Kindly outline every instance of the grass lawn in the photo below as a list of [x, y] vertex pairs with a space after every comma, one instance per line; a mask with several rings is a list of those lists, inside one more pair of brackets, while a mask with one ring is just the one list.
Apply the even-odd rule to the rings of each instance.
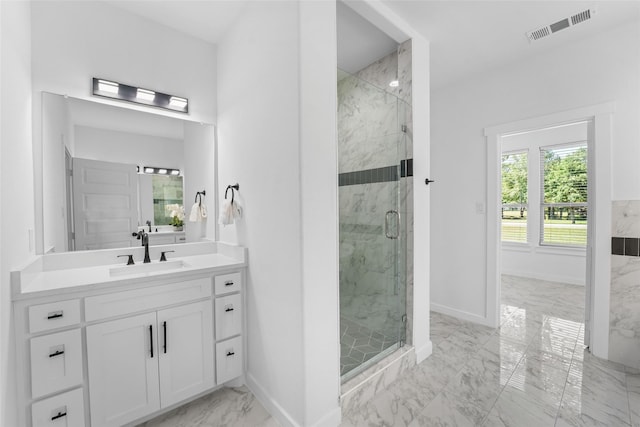
[[[576, 221], [575, 225], [569, 221], [551, 220], [553, 221], [545, 220], [544, 243], [554, 244], [577, 245], [586, 245], [587, 239], [587, 232], [586, 221]], [[504, 219], [502, 223], [502, 236], [509, 236], [507, 241], [522, 242], [526, 242], [526, 236], [527, 232], [526, 225], [526, 221], [508, 219]]]

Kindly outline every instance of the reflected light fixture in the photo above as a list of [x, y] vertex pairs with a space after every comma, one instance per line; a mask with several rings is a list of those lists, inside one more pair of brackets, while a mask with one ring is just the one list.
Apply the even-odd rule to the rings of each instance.
[[96, 78], [92, 78], [92, 95], [97, 96], [130, 102], [142, 105], [160, 108], [167, 110], [184, 113], [188, 113], [188, 99], [186, 98], [128, 85], [104, 79]]
[[389, 83], [390, 88], [391, 87], [397, 87], [399, 86], [399, 82], [398, 80], [394, 80]]
[[142, 170], [144, 174], [152, 174], [169, 175], [176, 176], [180, 175], [180, 169], [165, 168], [145, 166], [142, 167], [138, 167], [138, 171]]

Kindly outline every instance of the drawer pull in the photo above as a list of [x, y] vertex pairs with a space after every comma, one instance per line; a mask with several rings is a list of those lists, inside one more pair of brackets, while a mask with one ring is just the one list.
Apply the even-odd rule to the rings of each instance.
[[58, 419], [66, 416], [67, 414], [66, 412], [62, 413], [63, 412], [58, 412], [58, 414], [52, 417], [51, 420], [52, 421], [54, 421]]
[[225, 312], [230, 312], [234, 311], [234, 308], [233, 307], [229, 307], [225, 309]]
[[226, 283], [225, 281], [225, 286], [233, 286], [234, 284], [234, 282], [232, 281], [227, 281]]
[[64, 350], [58, 350], [54, 353], [50, 354], [49, 355], [50, 358], [55, 357], [61, 355], [65, 354], [64, 353]]
[[52, 312], [48, 314], [47, 319], [49, 320], [63, 317], [63, 311], [58, 311], [56, 312]]
[[227, 357], [235, 355], [235, 353], [232, 349], [231, 351], [227, 351], [226, 357], [227, 355]]

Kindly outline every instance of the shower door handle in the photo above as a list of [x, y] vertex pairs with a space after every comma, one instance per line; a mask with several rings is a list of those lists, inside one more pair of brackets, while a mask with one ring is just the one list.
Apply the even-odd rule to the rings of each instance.
[[[398, 212], [394, 210], [388, 210], [385, 215], [385, 236], [390, 239], [398, 239], [400, 231], [400, 217]], [[395, 234], [391, 234], [390, 229], [390, 217], [395, 217]]]

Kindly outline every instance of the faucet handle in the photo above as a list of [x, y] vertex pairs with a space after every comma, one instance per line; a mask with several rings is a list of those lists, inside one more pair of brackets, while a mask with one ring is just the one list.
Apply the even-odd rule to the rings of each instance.
[[128, 260], [127, 265], [133, 265], [135, 264], [133, 259], [133, 255], [131, 254], [127, 254], [129, 255], [118, 255], [118, 257], [128, 257]]
[[174, 250], [168, 250], [170, 251], [165, 251], [161, 252], [161, 256], [159, 261], [162, 262], [167, 261], [165, 254], [175, 252]]

